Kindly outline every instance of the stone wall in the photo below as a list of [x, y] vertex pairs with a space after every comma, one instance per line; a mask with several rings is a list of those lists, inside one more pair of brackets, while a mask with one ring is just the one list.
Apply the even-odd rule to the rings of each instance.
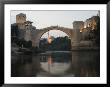
[[80, 37], [81, 39], [80, 35], [81, 37], [80, 30], [80, 29], [84, 27], [84, 22], [82, 21], [74, 21], [73, 24], [74, 38], [73, 36], [71, 40], [72, 44], [72, 49], [74, 49], [74, 47], [79, 47], [80, 41]]

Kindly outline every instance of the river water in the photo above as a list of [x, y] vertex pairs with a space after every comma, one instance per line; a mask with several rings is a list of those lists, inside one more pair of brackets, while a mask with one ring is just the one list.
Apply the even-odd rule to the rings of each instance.
[[44, 53], [28, 55], [13, 55], [11, 58], [11, 76], [14, 77], [99, 77], [100, 75], [100, 52], [98, 51], [66, 51], [49, 51], [45, 53]]

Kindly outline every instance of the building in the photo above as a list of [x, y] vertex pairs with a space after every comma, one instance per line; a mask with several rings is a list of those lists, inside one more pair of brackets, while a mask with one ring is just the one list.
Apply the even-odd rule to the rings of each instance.
[[99, 20], [99, 16], [94, 16], [88, 19], [84, 22], [84, 28], [91, 28], [92, 30], [96, 29], [97, 24]]
[[[97, 37], [96, 36], [94, 32], [97, 31], [100, 31], [100, 29], [98, 30], [96, 29], [101, 28], [97, 26], [100, 26], [100, 18], [98, 14], [97, 16], [93, 16], [85, 21], [84, 24], [84, 28], [80, 29], [81, 33], [81, 40], [82, 42], [80, 43], [91, 45], [95, 45], [95, 42], [96, 38], [99, 37], [100, 37], [100, 35], [98, 36], [97, 34]], [[99, 32], [99, 33], [100, 33], [101, 32]]]
[[[21, 14], [17, 14], [16, 17], [16, 23], [15, 23], [11, 25], [11, 29], [14, 30], [13, 28], [16, 28], [14, 26], [16, 25], [18, 29], [18, 34], [17, 32], [18, 35], [16, 36], [20, 39], [23, 39], [27, 41], [31, 41], [31, 38], [32, 34], [36, 29], [36, 27], [32, 25], [33, 22], [25, 20], [27, 19], [26, 14], [20, 13]], [[10, 36], [13, 36], [13, 32], [12, 35]]]

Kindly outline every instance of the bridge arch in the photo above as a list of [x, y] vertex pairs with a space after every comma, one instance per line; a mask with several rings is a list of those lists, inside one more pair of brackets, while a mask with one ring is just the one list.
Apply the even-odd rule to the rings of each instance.
[[75, 36], [73, 36], [74, 34], [73, 33], [73, 29], [67, 28], [56, 26], [51, 26], [49, 27], [48, 27], [41, 29], [38, 31], [37, 32], [35, 37], [36, 37], [34, 41], [34, 44], [32, 45], [39, 47], [40, 38], [41, 38], [43, 34], [51, 30], [59, 30], [67, 34], [70, 39], [73, 40], [71, 39]]
[[68, 34], [61, 30], [55, 29], [53, 29], [53, 30], [50, 30], [43, 33], [40, 38], [44, 37], [43, 36], [43, 35], [47, 34], [48, 31], [50, 36], [51, 36], [53, 35], [49, 33], [54, 32], [54, 30], [55, 30], [55, 33], [58, 32], [57, 35], [61, 36], [59, 34], [59, 32], [66, 34], [64, 35], [67, 36], [71, 39], [71, 38]]
[[39, 46], [40, 37], [42, 36], [42, 34], [50, 30], [54, 30], [55, 29], [60, 30], [66, 33], [71, 39], [71, 45], [72, 49], [76, 48], [80, 46], [80, 37], [81, 39], [80, 29], [84, 27], [84, 22], [80, 21], [74, 21], [73, 24], [73, 29], [67, 28], [56, 26], [52, 26], [45, 28], [37, 30], [37, 28], [35, 32], [33, 32], [33, 34], [31, 35], [33, 35], [31, 40], [32, 42], [32, 46], [35, 47], [37, 46], [38, 48]]

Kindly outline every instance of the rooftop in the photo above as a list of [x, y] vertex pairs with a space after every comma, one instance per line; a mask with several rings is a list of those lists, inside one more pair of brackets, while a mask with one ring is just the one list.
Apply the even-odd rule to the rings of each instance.
[[20, 14], [15, 15], [17, 16], [26, 16], [26, 14], [20, 13]]
[[26, 23], [34, 23], [30, 21], [25, 21], [27, 22], [23, 22]]

